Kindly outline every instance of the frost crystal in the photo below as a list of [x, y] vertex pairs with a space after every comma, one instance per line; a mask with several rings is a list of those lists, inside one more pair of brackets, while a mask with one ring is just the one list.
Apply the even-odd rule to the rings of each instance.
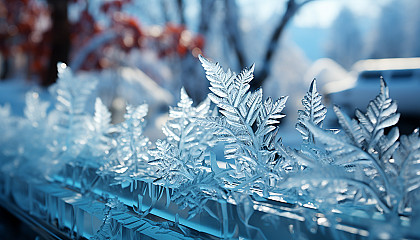
[[147, 163], [148, 158], [147, 153], [147, 148], [149, 144], [148, 138], [143, 135], [143, 129], [145, 125], [145, 121], [144, 119], [147, 114], [147, 108], [149, 107], [145, 104], [135, 107], [128, 105], [126, 110], [125, 121], [121, 123], [120, 128], [120, 134], [117, 139], [117, 153], [119, 162], [124, 165], [133, 167], [136, 173], [139, 169], [139, 165]]
[[[96, 98], [95, 105], [95, 110], [93, 118], [90, 124], [90, 133], [88, 137], [88, 143], [87, 141], [88, 148], [87, 152], [93, 156], [90, 157], [97, 158], [103, 162], [103, 159], [110, 151], [116, 143], [111, 137], [111, 133], [115, 131], [111, 124], [111, 114], [106, 106], [102, 102], [100, 98]], [[87, 158], [90, 156], [86, 156]]]
[[396, 103], [389, 97], [389, 91], [384, 80], [381, 78], [381, 90], [379, 95], [369, 103], [366, 114], [356, 109], [356, 115], [357, 119], [351, 119], [337, 107], [334, 108], [338, 118], [339, 122], [343, 129], [343, 134], [336, 135], [330, 132], [324, 131], [314, 124], [308, 121], [304, 121], [304, 125], [309, 129], [316, 139], [323, 143], [334, 159], [332, 164], [343, 167], [350, 171], [362, 172], [364, 176], [371, 180], [365, 181], [368, 187], [373, 189], [379, 204], [383, 211], [388, 211], [394, 207], [399, 195], [404, 193], [398, 194], [393, 182], [397, 181], [398, 175], [396, 169], [399, 167], [390, 159], [400, 144], [398, 141], [399, 135], [398, 128], [393, 128], [386, 136], [383, 129], [395, 125], [398, 121], [400, 115], [396, 113], [397, 107]]
[[221, 200], [227, 198], [227, 194], [226, 190], [222, 189], [216, 179], [214, 173], [204, 171], [200, 171], [194, 178], [192, 181], [184, 183], [176, 190], [171, 198], [172, 201], [176, 204], [182, 209], [188, 207], [189, 207], [189, 214], [188, 218], [192, 218], [201, 212], [205, 211], [211, 216], [216, 219], [220, 221], [219, 217], [210, 209], [206, 206], [206, 202], [210, 199], [217, 199]]
[[244, 69], [241, 73], [237, 75], [229, 70], [226, 73], [218, 63], [214, 63], [200, 56], [200, 60], [206, 72], [207, 78], [211, 83], [209, 98], [221, 109], [220, 112], [224, 116], [208, 118], [202, 122], [216, 137], [216, 141], [222, 141], [228, 143], [225, 147], [225, 155], [227, 159], [234, 159], [236, 168], [235, 178], [242, 183], [237, 188], [257, 186], [265, 190], [264, 194], [267, 194], [267, 188], [270, 187], [270, 183], [279, 179], [278, 170], [279, 163], [281, 160], [282, 150], [277, 137], [277, 127], [279, 120], [285, 116], [282, 112], [288, 97], [283, 97], [274, 102], [270, 97], [263, 102], [262, 88], [252, 92], [248, 91], [250, 87], [249, 83], [253, 78], [254, 65], [249, 69]]
[[[42, 158], [45, 153], [45, 145], [52, 144], [45, 135], [46, 130], [48, 125], [47, 118], [47, 110], [50, 104], [41, 100], [40, 99], [39, 93], [31, 91], [25, 95], [25, 102], [26, 106], [24, 110], [24, 114], [25, 118], [22, 122], [21, 130], [23, 134], [32, 137], [27, 137], [22, 140], [19, 144], [19, 146], [22, 157], [26, 159], [25, 161], [32, 162], [32, 158]], [[39, 168], [39, 166], [31, 166], [31, 167]]]
[[327, 111], [325, 107], [321, 102], [322, 96], [317, 92], [316, 85], [316, 80], [314, 79], [311, 84], [309, 90], [302, 100], [302, 103], [306, 110], [299, 110], [298, 113], [299, 115], [298, 122], [296, 125], [296, 129], [301, 133], [302, 137], [305, 142], [314, 143], [314, 140], [312, 135], [302, 122], [306, 121], [310, 121], [315, 125], [321, 127], [326, 116]]
[[49, 106], [49, 102], [45, 102], [41, 101], [38, 93], [36, 92], [28, 92], [25, 96], [25, 104], [24, 115], [31, 125], [36, 128], [45, 123], [45, 121], [47, 114], [47, 110]]
[[[93, 113], [89, 111], [96, 80], [73, 75], [72, 71], [63, 64], [58, 64], [59, 80], [50, 90], [56, 99], [54, 106], [49, 111], [49, 103], [41, 101], [39, 93], [27, 92], [24, 117], [13, 117], [9, 105], [0, 106], [0, 168], [2, 172], [0, 191], [4, 200], [11, 199], [31, 214], [47, 211], [52, 222], [57, 220], [60, 229], [77, 229], [77, 237], [86, 237], [83, 233], [84, 226], [89, 226], [89, 233], [97, 233], [91, 239], [118, 239], [144, 233], [174, 235], [182, 234], [185, 238], [203, 236], [228, 239], [240, 237], [265, 240], [268, 229], [254, 224], [260, 220], [268, 220], [278, 227], [279, 222], [290, 224], [288, 230], [297, 237], [323, 236], [326, 230], [330, 230], [332, 238], [341, 238], [350, 234], [342, 227], [348, 224], [346, 214], [353, 210], [368, 216], [379, 213], [386, 221], [370, 220], [369, 237], [416, 237], [415, 227], [420, 221], [420, 143], [419, 128], [407, 136], [400, 136], [398, 128], [393, 126], [400, 120], [397, 105], [390, 97], [387, 85], [382, 78], [380, 93], [369, 104], [365, 112], [356, 109], [353, 120], [335, 105], [334, 110], [341, 127], [340, 131], [325, 130], [323, 126], [327, 111], [314, 79], [302, 101], [303, 109], [299, 111], [296, 127], [302, 137], [302, 145], [296, 149], [283, 146], [279, 135], [279, 123], [288, 97], [283, 97], [275, 101], [270, 98], [264, 100], [262, 90], [250, 91], [249, 83], [253, 78], [253, 66], [237, 75], [229, 70], [225, 72], [219, 64], [199, 56], [211, 86], [208, 98], [196, 107], [182, 87], [178, 105], [170, 108], [168, 120], [162, 129], [166, 137], [152, 145], [144, 133], [148, 105], [126, 106], [125, 122], [115, 125], [111, 124], [111, 114], [99, 98], [95, 101]], [[225, 159], [217, 159], [212, 151], [217, 143], [223, 143]], [[84, 224], [89, 212], [102, 218], [102, 223]], [[72, 190], [60, 192], [70, 181]], [[173, 204], [186, 211], [178, 213]], [[211, 110], [211, 102], [220, 109]], [[219, 224], [221, 232], [213, 228]], [[17, 175], [23, 178], [13, 182]], [[309, 231], [300, 229], [304, 224]], [[67, 218], [69, 208], [72, 217]], [[67, 220], [71, 226], [65, 226]]]
[[193, 102], [188, 96], [184, 88], [181, 88], [181, 99], [177, 106], [170, 108], [169, 119], [162, 129], [167, 138], [166, 140], [159, 140], [156, 144], [157, 148], [149, 151], [150, 155], [155, 158], [150, 162], [157, 166], [157, 173], [158, 179], [155, 181], [177, 186], [188, 181], [193, 181], [195, 177], [201, 170], [204, 165], [204, 159], [208, 154], [208, 150], [210, 146], [212, 136], [205, 131], [204, 128], [196, 123], [196, 118], [203, 118], [211, 115], [210, 106], [210, 101], [207, 99], [196, 107], [192, 106]]
[[52, 130], [49, 134], [54, 140], [52, 144], [49, 147], [53, 158], [59, 158], [61, 162], [65, 162], [78, 156], [86, 144], [87, 143], [86, 132], [89, 132], [88, 123], [90, 120], [90, 116], [85, 109], [89, 98], [97, 84], [97, 79], [82, 79], [84, 78], [74, 76], [70, 68], [69, 68], [63, 63], [58, 63], [58, 78], [57, 83], [50, 88], [51, 94], [56, 97], [56, 101], [55, 108], [49, 116], [49, 125], [52, 126]]
[[[156, 143], [156, 149], [149, 150], [150, 155], [155, 158], [150, 162], [157, 166], [157, 177], [156, 182], [168, 186], [177, 187], [170, 199], [183, 208], [190, 207], [189, 216], [190, 219], [204, 210], [217, 219], [219, 218], [206, 206], [206, 202], [211, 198], [216, 199], [226, 199], [226, 193], [220, 186], [206, 159], [213, 156], [209, 149], [213, 142], [211, 133], [207, 131], [203, 126], [197, 123], [197, 119], [209, 117], [214, 113], [210, 109], [210, 102], [208, 98], [196, 107], [192, 106], [193, 102], [188, 96], [185, 90], [181, 88], [181, 99], [177, 106], [170, 108], [169, 119], [163, 127], [163, 131], [167, 138], [166, 140], [158, 140]], [[216, 161], [213, 157], [211, 161]]]
[[398, 184], [396, 187], [405, 194], [400, 197], [398, 201], [399, 212], [404, 212], [406, 207], [413, 207], [412, 205], [420, 200], [419, 194], [420, 184], [420, 144], [419, 129], [416, 129], [411, 135], [407, 136], [400, 136], [400, 146], [394, 155], [394, 161], [397, 166], [396, 170], [398, 174], [397, 183]]
[[99, 173], [104, 174], [110, 173], [114, 175], [118, 183], [122, 184], [123, 187], [132, 186], [133, 182], [139, 177], [143, 176], [147, 176], [147, 172], [151, 169], [148, 165], [149, 155], [146, 153], [150, 143], [149, 139], [143, 135], [143, 130], [145, 126], [145, 120], [148, 110], [147, 103], [136, 107], [129, 105], [126, 108], [126, 114], [124, 115], [125, 121], [120, 124], [118, 128], [118, 136], [116, 139], [116, 146], [113, 150], [113, 153], [108, 156], [108, 163], [107, 163], [99, 169]]
[[293, 150], [288, 153], [301, 165], [307, 167], [316, 167], [322, 164], [329, 164], [332, 160], [327, 152], [321, 147], [315, 144], [313, 135], [310, 131], [305, 125], [304, 122], [309, 122], [316, 126], [322, 128], [323, 122], [326, 116], [327, 111], [325, 106], [322, 103], [322, 97], [317, 91], [316, 84], [316, 80], [314, 79], [311, 84], [309, 90], [306, 94], [302, 100], [302, 104], [305, 109], [298, 111], [298, 121], [296, 125], [296, 129], [300, 132], [303, 140], [303, 143], [300, 150]]
[[115, 198], [110, 198], [105, 205], [102, 215], [103, 215], [103, 220], [102, 224], [99, 229], [94, 236], [89, 239], [93, 240], [97, 240], [114, 239], [116, 240], [121, 238], [121, 227], [119, 223], [113, 219], [114, 215], [117, 215], [128, 211], [125, 205]]

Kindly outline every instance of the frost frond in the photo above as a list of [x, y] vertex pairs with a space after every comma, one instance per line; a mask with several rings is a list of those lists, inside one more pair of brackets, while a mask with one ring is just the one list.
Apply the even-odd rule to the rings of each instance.
[[111, 126], [111, 114], [108, 109], [102, 102], [101, 98], [96, 98], [95, 105], [95, 110], [93, 119], [94, 125], [94, 127], [97, 132], [106, 133], [108, 132]]
[[98, 172], [100, 175], [109, 174], [113, 175], [115, 180], [124, 187], [133, 186], [133, 182], [136, 181], [138, 176], [148, 177], [153, 168], [148, 163], [149, 157], [150, 157], [147, 150], [150, 145], [149, 139], [143, 134], [146, 123], [145, 118], [148, 111], [148, 104], [141, 104], [143, 105], [135, 106], [127, 105], [125, 116], [124, 114], [125, 119], [118, 127], [118, 134], [115, 140], [116, 145], [111, 154], [107, 158], [107, 162], [100, 168]]
[[193, 180], [194, 178], [190, 172], [185, 162], [180, 157], [180, 153], [178, 149], [166, 141], [158, 140], [156, 143], [156, 149], [149, 150], [149, 154], [155, 159], [149, 162], [158, 166], [156, 169], [156, 173], [158, 177], [155, 181], [156, 183], [165, 184], [172, 186], [178, 186], [182, 183]]
[[323, 122], [326, 116], [327, 111], [326, 107], [322, 103], [322, 97], [317, 91], [315, 78], [311, 83], [310, 87], [308, 91], [302, 100], [302, 104], [305, 109], [298, 111], [298, 123], [296, 124], [296, 128], [301, 134], [304, 141], [307, 142], [313, 143], [313, 137], [310, 132], [301, 121], [309, 121], [313, 123], [313, 124], [322, 128]]
[[62, 164], [70, 160], [73, 161], [80, 155], [87, 144], [88, 134], [90, 130], [89, 127], [92, 119], [86, 108], [90, 98], [97, 84], [97, 79], [86, 79], [80, 75], [74, 75], [71, 69], [63, 63], [57, 63], [58, 73], [58, 78], [56, 83], [49, 88], [50, 93], [55, 97], [55, 104], [54, 108], [48, 117], [48, 124], [51, 128], [47, 134], [53, 141], [48, 148], [52, 159], [59, 158]]
[[416, 194], [420, 188], [420, 144], [419, 129], [417, 128], [411, 135], [405, 136], [405, 135], [400, 137], [400, 145], [394, 155], [394, 159], [395, 163], [398, 167], [397, 169], [400, 183], [399, 181], [398, 183], [404, 193], [401, 197], [399, 201], [399, 212], [403, 212], [406, 207], [413, 207], [409, 204], [416, 204], [412, 201], [418, 201], [419, 199]]
[[392, 129], [387, 136], [384, 133], [384, 129], [395, 125], [398, 121], [400, 113], [396, 113], [397, 108], [396, 104], [389, 96], [389, 91], [384, 80], [381, 78], [381, 90], [378, 96], [368, 104], [366, 115], [356, 109], [356, 115], [357, 119], [351, 119], [337, 107], [333, 107], [336, 112], [339, 122], [343, 129], [343, 134], [334, 134], [324, 130], [307, 120], [303, 122], [317, 140], [324, 144], [327, 151], [329, 151], [334, 158], [332, 164], [342, 166], [351, 170], [355, 166], [364, 166], [364, 173], [372, 182], [368, 183], [375, 188], [380, 189], [378, 196], [382, 198], [384, 203], [390, 208], [394, 205], [391, 199], [395, 199], [394, 187], [391, 184], [397, 176], [395, 164], [390, 161], [391, 156], [394, 154], [399, 145], [399, 132], [397, 128]]
[[203, 211], [205, 211], [211, 216], [216, 219], [220, 221], [219, 217], [208, 207], [207, 208], [206, 204], [209, 199], [227, 199], [227, 193], [224, 189], [219, 186], [219, 184], [215, 178], [214, 172], [200, 171], [195, 177], [192, 181], [183, 183], [180, 187], [175, 190], [171, 198], [181, 209], [189, 207], [189, 214], [188, 219], [192, 218]]
[[113, 130], [111, 123], [111, 114], [106, 106], [102, 102], [100, 98], [96, 98], [95, 105], [95, 109], [93, 118], [92, 123], [92, 130], [88, 142], [89, 150], [88, 152], [92, 154], [93, 157], [103, 157], [108, 154], [113, 147], [115, 147], [115, 142], [113, 138], [112, 140], [111, 133]]
[[199, 58], [206, 72], [207, 79], [210, 81], [210, 89], [212, 93], [208, 95], [211, 101], [215, 103], [220, 109], [221, 116], [201, 120], [201, 124], [207, 127], [219, 140], [227, 143], [225, 147], [225, 158], [235, 160], [236, 172], [235, 177], [239, 183], [238, 188], [248, 189], [255, 186], [264, 190], [266, 195], [268, 188], [272, 187], [272, 180], [279, 178], [276, 172], [284, 152], [279, 149], [281, 145], [276, 145], [278, 139], [276, 130], [280, 119], [285, 116], [281, 112], [284, 107], [288, 97], [283, 97], [275, 101], [270, 98], [263, 102], [263, 93], [261, 88], [253, 92], [249, 91], [249, 83], [253, 78], [254, 64], [249, 68], [245, 68], [241, 73], [235, 76], [229, 69], [225, 72], [219, 64], [208, 60], [201, 56]]
[[[186, 182], [190, 182], [194, 180], [196, 175], [204, 165], [204, 157], [208, 155], [209, 148], [212, 144], [214, 136], [210, 135], [197, 121], [198, 118], [204, 118], [209, 117], [213, 114], [210, 108], [210, 102], [208, 98], [196, 107], [192, 107], [193, 103], [183, 87], [181, 90], [181, 98], [176, 107], [170, 107], [169, 115], [169, 119], [162, 128], [163, 132], [166, 136], [166, 140], [156, 142], [156, 149], [148, 150], [153, 158], [150, 163], [157, 166], [157, 172], [158, 182], [171, 185], [178, 186]], [[162, 170], [167, 167], [167, 170]]]

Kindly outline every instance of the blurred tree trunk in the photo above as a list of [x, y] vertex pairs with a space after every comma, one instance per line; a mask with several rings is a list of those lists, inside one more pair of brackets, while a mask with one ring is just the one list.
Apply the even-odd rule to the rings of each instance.
[[171, 21], [168, 14], [169, 10], [169, 8], [168, 4], [166, 0], [161, 0], [160, 3], [162, 10], [162, 12], [165, 23], [167, 23]]
[[9, 64], [10, 66], [9, 61], [10, 63], [9, 57], [5, 56], [2, 56], [2, 63], [0, 80], [4, 80], [8, 77], [9, 71]]
[[57, 63], [60, 62], [68, 63], [69, 54], [70, 48], [70, 26], [67, 13], [68, 9], [68, 0], [48, 0], [48, 3], [51, 9], [52, 30], [51, 53], [50, 59], [47, 71], [42, 80], [41, 84], [44, 86], [48, 86], [52, 84], [56, 81], [57, 75]]
[[200, 12], [201, 19], [200, 17], [199, 32], [200, 34], [207, 35], [208, 32], [210, 28], [210, 24], [212, 20], [212, 18], [215, 8], [215, 0], [201, 0], [201, 14]]
[[285, 28], [289, 22], [292, 18], [302, 6], [314, 0], [304, 0], [300, 2], [297, 0], [288, 0], [285, 12], [281, 18], [272, 34], [266, 50], [264, 56], [262, 67], [260, 71], [256, 72], [254, 81], [250, 81], [251, 89], [255, 89], [263, 85], [263, 82], [267, 79], [271, 72], [273, 56], [274, 56], [279, 47], [279, 41], [283, 34]]
[[240, 32], [239, 21], [240, 17], [238, 11], [238, 7], [236, 1], [229, 0], [225, 0], [225, 6], [227, 14], [226, 13], [225, 19], [227, 31], [227, 39], [229, 44], [233, 49], [237, 60], [237, 64], [239, 65], [238, 69], [242, 69], [248, 65], [246, 55], [246, 53]]
[[[193, 77], [202, 75], [202, 67], [196, 64], [197, 58], [193, 55], [188, 53], [187, 55], [181, 57], [180, 66], [181, 70], [179, 75], [180, 79], [181, 86], [183, 86], [187, 92], [187, 93], [193, 100], [193, 102], [197, 104], [204, 100], [206, 95], [209, 84], [206, 79], [198, 78]], [[199, 28], [198, 32], [206, 39], [209, 32], [215, 6], [216, 0], [201, 0], [201, 4]], [[177, 6], [179, 14], [181, 24], [188, 28], [185, 15], [185, 4], [183, 0], [177, 0]]]
[[185, 6], [184, 5], [184, 1], [182, 0], [177, 0], [177, 4], [180, 20], [180, 24], [184, 26], [186, 25], [186, 23], [184, 11]]

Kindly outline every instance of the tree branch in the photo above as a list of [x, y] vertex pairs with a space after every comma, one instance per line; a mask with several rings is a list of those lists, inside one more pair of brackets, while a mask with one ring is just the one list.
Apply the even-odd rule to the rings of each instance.
[[284, 14], [280, 19], [277, 26], [272, 34], [264, 56], [262, 67], [260, 71], [256, 73], [255, 78], [250, 84], [251, 85], [251, 89], [255, 89], [261, 86], [265, 80], [269, 75], [271, 71], [272, 60], [278, 48], [279, 42], [286, 26], [288, 23], [301, 7], [310, 2], [315, 0], [306, 0], [297, 4], [295, 0], [288, 0], [286, 10]]
[[182, 0], [177, 0], [178, 13], [179, 13], [180, 20], [180, 24], [184, 26], [186, 25], [185, 15], [184, 12], [185, 7], [184, 5], [184, 1]]
[[247, 63], [245, 53], [245, 48], [244, 48], [239, 28], [238, 24], [239, 18], [237, 9], [236, 2], [232, 0], [225, 0], [226, 14], [225, 19], [227, 28], [227, 38], [228, 42], [233, 49], [236, 56], [237, 62], [239, 66], [238, 70], [246, 67]]
[[215, 6], [215, 0], [201, 0], [201, 16], [199, 28], [199, 32], [204, 35], [206, 35], [209, 29], [210, 22], [211, 22]]

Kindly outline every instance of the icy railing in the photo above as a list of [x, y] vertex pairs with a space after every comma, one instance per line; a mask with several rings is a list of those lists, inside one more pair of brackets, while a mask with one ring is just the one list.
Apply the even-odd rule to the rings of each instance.
[[[263, 99], [262, 88], [253, 92], [248, 89], [255, 68], [245, 69], [239, 74], [223, 70], [218, 64], [200, 57], [201, 61], [211, 85], [208, 99], [196, 107], [182, 88], [180, 102], [169, 110], [169, 119], [162, 129], [167, 138], [151, 143], [143, 133], [148, 105], [128, 106], [123, 123], [115, 125], [110, 124], [111, 114], [98, 97], [95, 102], [93, 115], [87, 111], [97, 82], [76, 76], [63, 64], [58, 64], [59, 80], [50, 90], [56, 101], [49, 111], [49, 103], [41, 101], [35, 92], [27, 92], [24, 118], [11, 116], [9, 106], [0, 107], [1, 185], [1, 202], [14, 204], [25, 212], [75, 238], [109, 239], [158, 238], [163, 234], [179, 239], [200, 238], [218, 238], [275, 239], [281, 235], [285, 238], [353, 238], [368, 237], [373, 239], [406, 238], [419, 238], [420, 234], [415, 228], [420, 222], [419, 196], [420, 178], [420, 137], [417, 129], [410, 136], [400, 136], [398, 128], [393, 126], [398, 122], [397, 104], [391, 99], [385, 81], [381, 79], [380, 93], [367, 107], [366, 114], [357, 109], [353, 120], [337, 107], [333, 108], [342, 129], [336, 130], [323, 129], [323, 122], [327, 113], [314, 80], [302, 101], [304, 109], [300, 110], [296, 128], [302, 134], [302, 144], [298, 150], [282, 145], [278, 126], [288, 97]], [[225, 159], [215, 159], [215, 144], [223, 144]]]

